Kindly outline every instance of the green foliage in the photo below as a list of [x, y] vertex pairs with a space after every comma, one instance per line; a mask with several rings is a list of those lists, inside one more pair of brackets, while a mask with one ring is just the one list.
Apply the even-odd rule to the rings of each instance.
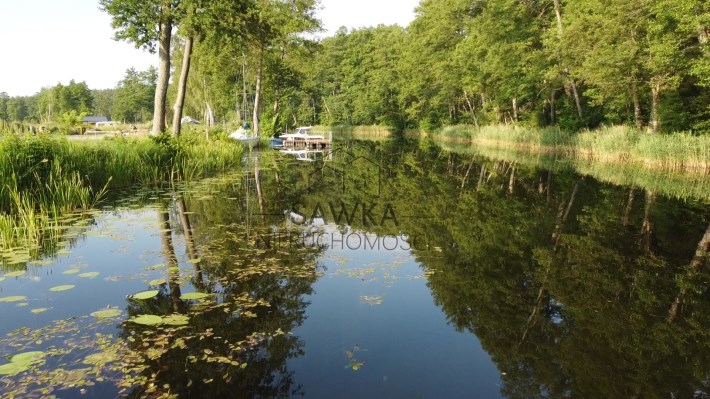
[[132, 68], [127, 70], [124, 79], [118, 85], [115, 91], [112, 109], [112, 115], [113, 119], [134, 123], [143, 123], [152, 119], [157, 76], [157, 71], [152, 66], [149, 70], [139, 72]]

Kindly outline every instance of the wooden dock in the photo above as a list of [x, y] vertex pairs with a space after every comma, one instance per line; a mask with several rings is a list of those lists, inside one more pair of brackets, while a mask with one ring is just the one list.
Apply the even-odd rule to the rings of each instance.
[[332, 139], [322, 139], [317, 139], [290, 140], [283, 140], [283, 149], [304, 150], [324, 150], [328, 149], [332, 147]]

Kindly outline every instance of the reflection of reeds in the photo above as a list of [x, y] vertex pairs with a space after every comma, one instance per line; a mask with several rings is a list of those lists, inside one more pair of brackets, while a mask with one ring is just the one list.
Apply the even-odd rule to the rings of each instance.
[[471, 126], [452, 126], [432, 135], [433, 138], [452, 139], [469, 139], [481, 147], [509, 148], [518, 151], [541, 153], [557, 153], [572, 158], [606, 164], [627, 164], [655, 170], [706, 173], [710, 170], [710, 137], [679, 133], [664, 135], [649, 134], [627, 126], [613, 126], [571, 134], [556, 128], [528, 128], [510, 125], [486, 126], [479, 129]]
[[445, 150], [458, 153], [475, 154], [491, 159], [512, 162], [533, 168], [538, 168], [555, 172], [570, 171], [594, 177], [595, 179], [617, 185], [630, 186], [684, 200], [691, 199], [710, 201], [710, 176], [704, 174], [690, 173], [679, 171], [665, 171], [660, 174], [658, 170], [646, 168], [642, 165], [629, 163], [625, 164], [602, 163], [587, 159], [580, 159], [553, 152], [543, 153], [517, 150], [509, 147], [490, 147], [473, 144], [453, 143], [442, 143], [441, 145]]
[[100, 141], [72, 142], [60, 139], [44, 137], [21, 137], [11, 132], [2, 132], [0, 142], [0, 249], [4, 253], [9, 253], [18, 247], [35, 249], [46, 248], [53, 237], [60, 240], [56, 227], [61, 215], [79, 209], [90, 209], [105, 197], [109, 188], [127, 187], [137, 183], [157, 183], [173, 180], [188, 180], [235, 167], [241, 163], [242, 146], [235, 142], [212, 142], [194, 137], [186, 137], [179, 141], [164, 137], [153, 139], [120, 139]]

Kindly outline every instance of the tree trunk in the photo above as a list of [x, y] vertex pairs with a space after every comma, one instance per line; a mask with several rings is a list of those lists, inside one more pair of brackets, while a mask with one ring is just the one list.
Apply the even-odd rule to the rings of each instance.
[[515, 182], [515, 175], [516, 169], [517, 168], [513, 167], [510, 175], [509, 184], [508, 188], [509, 194], [514, 194]]
[[553, 251], [556, 252], [558, 248], [561, 241], [561, 236], [565, 225], [568, 219], [576, 199], [576, 194], [577, 196], [579, 186], [579, 182], [577, 182], [574, 187], [569, 201], [565, 209], [564, 203], [560, 205], [558, 212], [556, 225], [552, 236], [553, 242]]
[[646, 204], [644, 212], [644, 216], [641, 233], [642, 237], [643, 246], [646, 253], [649, 254], [651, 253], [651, 245], [653, 229], [653, 224], [651, 218], [651, 214], [653, 206], [655, 202], [656, 196], [654, 192], [648, 191], [646, 193]]
[[174, 106], [173, 127], [173, 135], [176, 137], [180, 136], [181, 132], [181, 123], [186, 92], [190, 67], [193, 44], [193, 40], [192, 36], [188, 36], [185, 40], [184, 52], [181, 72], [178, 84], [178, 88], [176, 102]]
[[[691, 262], [691, 272], [701, 271], [706, 266], [708, 259], [708, 252], [710, 252], [710, 224], [698, 245], [694, 256]], [[687, 292], [687, 288], [682, 288], [671, 307], [669, 311], [669, 322], [674, 322], [680, 314]]]
[[264, 210], [264, 199], [260, 181], [260, 174], [259, 159], [257, 156], [255, 159], [254, 170], [256, 187], [259, 206], [261, 215], [263, 219], [265, 219]]
[[631, 188], [630, 191], [628, 198], [627, 205], [624, 213], [623, 224], [624, 227], [628, 227], [630, 224], [631, 213], [633, 209], [633, 205], [635, 200], [635, 192], [634, 188]]
[[172, 308], [173, 312], [178, 313], [180, 301], [181, 291], [179, 283], [179, 270], [176, 274], [174, 269], [178, 267], [177, 257], [176, 257], [172, 241], [171, 232], [171, 228], [169, 218], [169, 214], [167, 210], [158, 210], [158, 215], [162, 249], [168, 272], [168, 282], [170, 293]]
[[558, 0], [554, 0], [553, 2], [555, 11], [557, 24], [558, 32], [558, 36], [560, 39], [563, 33], [563, 28], [561, 12], [561, 8], [560, 1]]
[[550, 122], [553, 126], [556, 122], [556, 98], [555, 91], [553, 90], [550, 97]]
[[519, 119], [518, 116], [518, 108], [517, 97], [513, 97], [512, 101], [513, 113], [513, 123], [517, 123]]
[[152, 134], [156, 135], [166, 131], [166, 107], [167, 93], [170, 75], [171, 40], [172, 26], [172, 19], [164, 16], [164, 20], [160, 23], [159, 42], [159, 62], [158, 75], [155, 96]]
[[195, 246], [190, 219], [187, 211], [187, 207], [184, 198], [180, 198], [177, 202], [179, 216], [184, 238], [185, 239], [187, 256], [190, 260], [194, 262], [193, 265], [195, 271], [194, 280], [195, 287], [201, 291], [204, 287], [203, 274], [201, 268], [198, 255]]
[[658, 133], [660, 129], [660, 123], [661, 125], [660, 116], [660, 83], [653, 82], [651, 86], [652, 92], [652, 104], [651, 127], [652, 133]]
[[260, 131], [259, 118], [259, 110], [260, 106], [262, 85], [263, 76], [263, 58], [262, 50], [259, 57], [260, 57], [258, 66], [257, 71], [256, 89], [255, 96], [253, 114], [253, 132], [258, 135]]
[[641, 105], [639, 95], [638, 89], [638, 85], [635, 80], [632, 84], [632, 98], [634, 109], [634, 116], [635, 124], [638, 129], [643, 129], [643, 121]]
[[582, 119], [584, 115], [583, 112], [581, 101], [577, 85], [574, 79], [570, 78], [570, 83], [576, 106], [578, 115], [579, 118]]
[[477, 117], [475, 112], [475, 108], [470, 100], [469, 96], [466, 90], [464, 90], [464, 93], [465, 99], [469, 108], [469, 111], [472, 117], [474, 124], [477, 129], [479, 128]]

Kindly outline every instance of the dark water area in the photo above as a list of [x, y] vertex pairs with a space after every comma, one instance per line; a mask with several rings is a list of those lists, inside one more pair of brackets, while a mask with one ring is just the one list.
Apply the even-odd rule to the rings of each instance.
[[710, 398], [710, 303], [707, 253], [710, 248], [710, 205], [704, 196], [673, 196], [652, 186], [617, 186], [566, 170], [551, 170], [520, 162], [446, 150], [428, 141], [340, 141], [332, 152], [315, 154], [254, 153], [245, 157], [243, 169], [224, 176], [162, 189], [144, 188], [127, 193], [99, 210], [68, 216], [38, 251], [20, 247], [3, 253], [0, 304], [0, 397], [109, 398], [335, 398]]

